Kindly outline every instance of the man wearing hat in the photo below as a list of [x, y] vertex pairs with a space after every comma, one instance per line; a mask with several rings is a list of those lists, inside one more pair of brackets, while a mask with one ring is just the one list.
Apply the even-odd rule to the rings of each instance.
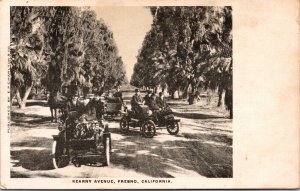
[[167, 104], [162, 91], [161, 93], [160, 91], [159, 96], [158, 98], [157, 96], [157, 102], [156, 100], [157, 105], [161, 108], [166, 108], [167, 106]]
[[136, 112], [137, 113], [139, 113], [139, 105], [142, 105], [143, 103], [144, 102], [142, 97], [141, 97], [139, 89], [135, 89], [135, 93], [132, 98], [131, 100], [131, 104], [132, 110]]
[[71, 116], [69, 116], [70, 112], [79, 110], [78, 109], [77, 104], [77, 97], [74, 95], [73, 95], [69, 97], [66, 103], [64, 110], [64, 114], [63, 119], [67, 119], [66, 118]]
[[100, 95], [101, 94], [95, 94], [94, 98], [91, 100], [90, 104], [94, 106], [96, 113], [96, 117], [98, 121], [104, 120], [103, 119], [103, 117], [105, 113], [105, 97]]
[[149, 104], [151, 97], [150, 99], [152, 92], [151, 90], [148, 90], [147, 93], [144, 98], [145, 104], [145, 105], [149, 106]]
[[114, 93], [114, 97], [118, 98], [123, 102], [122, 92], [120, 90], [120, 86], [117, 86], [116, 88], [116, 92]]
[[160, 108], [158, 104], [157, 103], [157, 98], [155, 93], [153, 93], [150, 98], [149, 103], [149, 109], [153, 111], [157, 111], [161, 109]]
[[155, 117], [157, 121], [161, 121], [159, 120], [160, 114], [159, 114], [161, 110], [161, 109], [157, 103], [157, 97], [155, 93], [152, 93], [152, 94], [149, 101], [149, 108], [153, 113], [154, 119]]

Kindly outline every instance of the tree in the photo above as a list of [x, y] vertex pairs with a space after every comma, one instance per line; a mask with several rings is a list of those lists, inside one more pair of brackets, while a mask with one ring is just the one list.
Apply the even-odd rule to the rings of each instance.
[[83, 68], [86, 73], [86, 78], [89, 78], [89, 80], [92, 85], [92, 91], [96, 93], [101, 94], [105, 91], [111, 89], [116, 85], [120, 85], [125, 78], [125, 72], [124, 65], [122, 59], [118, 54], [118, 49], [114, 40], [113, 34], [105, 24], [103, 20], [96, 20], [96, 14], [92, 11], [89, 10], [82, 13], [84, 17], [83, 22], [88, 25], [84, 28], [89, 30], [84, 30], [84, 34], [85, 50], [84, 58], [85, 62]]
[[75, 7], [49, 7], [50, 16], [45, 23], [45, 27], [48, 32], [47, 39], [47, 43], [49, 46], [51, 57], [49, 64], [48, 73], [48, 83], [48, 89], [50, 92], [50, 96], [56, 97], [57, 93], [61, 91], [62, 85], [69, 84], [72, 80], [79, 84], [82, 83], [81, 67], [82, 65], [81, 61], [83, 52], [82, 47], [82, 33], [80, 19], [80, 10]]
[[43, 31], [40, 25], [40, 21], [36, 17], [39, 11], [36, 7], [11, 7], [10, 26], [11, 30], [10, 61], [11, 65], [11, 99], [16, 94], [17, 101], [20, 108], [24, 108], [26, 106], [26, 102], [30, 92], [35, 82], [37, 82], [42, 75], [45, 74], [46, 70], [45, 58], [42, 53], [44, 44], [43, 37]]
[[[151, 86], [156, 86], [158, 85], [167, 87], [172, 95], [176, 90], [183, 91], [185, 96], [190, 92], [193, 94], [200, 88], [218, 89], [221, 95], [223, 91], [230, 91], [230, 87], [232, 83], [232, 34], [231, 36], [232, 24], [231, 7], [151, 7], [150, 10], [153, 16], [153, 23], [151, 29], [144, 39], [143, 45], [138, 56], [138, 61], [136, 65], [139, 70], [135, 70], [131, 80], [133, 85], [138, 79], [142, 79], [140, 85]], [[147, 71], [147, 76], [143, 71]]]
[[50, 96], [56, 97], [59, 92], [67, 94], [79, 94], [91, 92], [100, 93], [121, 83], [125, 78], [125, 72], [122, 59], [118, 54], [118, 50], [113, 38], [113, 34], [105, 24], [103, 20], [96, 20], [96, 13], [88, 8], [83, 9], [75, 7], [11, 7], [11, 42], [11, 75], [12, 93], [16, 93], [20, 107], [24, 107], [29, 93], [32, 87], [35, 82], [41, 82], [50, 92]]

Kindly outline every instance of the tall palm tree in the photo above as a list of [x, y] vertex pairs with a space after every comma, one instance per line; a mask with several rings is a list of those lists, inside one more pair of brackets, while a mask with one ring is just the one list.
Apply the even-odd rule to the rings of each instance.
[[30, 7], [11, 7], [11, 16], [10, 20], [11, 26], [11, 37], [10, 52], [11, 74], [11, 98], [15, 95], [17, 99], [18, 104], [20, 108], [24, 108], [26, 104], [27, 99], [32, 88], [34, 84], [45, 72], [47, 67], [45, 63], [45, 58], [43, 54], [42, 55], [44, 45], [43, 32], [42, 28], [40, 26], [40, 21], [37, 17], [39, 11], [38, 8]]

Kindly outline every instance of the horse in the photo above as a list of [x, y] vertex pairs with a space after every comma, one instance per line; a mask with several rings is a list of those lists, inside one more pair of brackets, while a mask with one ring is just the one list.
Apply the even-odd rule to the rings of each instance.
[[[63, 96], [57, 93], [56, 95], [54, 94], [50, 94], [48, 101], [48, 104], [50, 108], [51, 116], [51, 122], [53, 122], [55, 116], [55, 122], [57, 122], [57, 109], [61, 114], [62, 116], [64, 113], [66, 102], [66, 98]], [[54, 115], [53, 117], [53, 113], [54, 111]]]

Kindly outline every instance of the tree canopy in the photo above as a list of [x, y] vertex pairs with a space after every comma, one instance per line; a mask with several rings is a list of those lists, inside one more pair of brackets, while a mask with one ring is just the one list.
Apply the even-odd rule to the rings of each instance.
[[167, 89], [172, 96], [175, 91], [183, 92], [186, 97], [188, 93], [195, 94], [199, 88], [209, 89], [214, 90], [218, 89], [220, 98], [224, 91], [227, 92], [227, 106], [232, 104], [229, 103], [232, 98], [232, 20], [231, 7], [181, 7], [149, 7], [153, 18], [153, 23], [151, 28], [145, 37], [141, 48], [137, 57], [137, 62], [134, 67], [134, 72], [131, 79], [131, 85], [143, 87], [155, 88], [159, 86], [163, 89]]
[[144, 86], [152, 88], [159, 86], [168, 89], [169, 93], [173, 94], [177, 89], [186, 92], [191, 91], [193, 94], [199, 87], [203, 87], [213, 89], [223, 89], [232, 84], [232, 24], [231, 7], [150, 7], [153, 18], [153, 23], [151, 29], [146, 35], [141, 49], [137, 57], [137, 62], [134, 67], [134, 72], [131, 79], [131, 84], [139, 87]]
[[[104, 91], [110, 89], [124, 81], [125, 77], [125, 72], [122, 59], [118, 54], [118, 49], [114, 40], [113, 35], [102, 19], [97, 19], [96, 13], [88, 8], [66, 7], [11, 7], [11, 48], [10, 56], [11, 70], [11, 81], [12, 93], [16, 94], [20, 107], [27, 98], [26, 91], [28, 95], [31, 88], [37, 81], [41, 81], [54, 97], [58, 92], [67, 93], [75, 93], [80, 94], [90, 92], [101, 94]], [[72, 85], [76, 86], [76, 91], [70, 91]]]

